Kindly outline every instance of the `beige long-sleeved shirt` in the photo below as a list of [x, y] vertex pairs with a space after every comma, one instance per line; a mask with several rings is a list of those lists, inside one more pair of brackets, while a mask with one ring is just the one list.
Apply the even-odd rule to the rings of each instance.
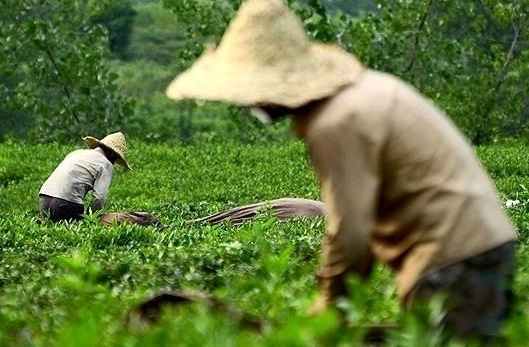
[[402, 81], [382, 72], [367, 70], [359, 75], [356, 81], [305, 114], [294, 117], [294, 131], [306, 141], [311, 159], [319, 178], [328, 219], [328, 227], [319, 275], [323, 277], [332, 277], [350, 270], [367, 276], [373, 259], [377, 259], [391, 266], [396, 273], [399, 297], [404, 298], [422, 274], [442, 267], [493, 248], [517, 237], [514, 229], [503, 209], [496, 190], [470, 145], [447, 117], [424, 97]]
[[82, 205], [85, 197], [90, 190], [92, 190], [92, 200], [90, 206], [94, 212], [102, 208], [106, 200], [113, 174], [114, 166], [106, 157], [103, 150], [99, 147], [94, 149], [84, 149], [76, 150], [68, 154], [60, 164], [56, 168], [44, 183], [38, 193], [59, 198]]

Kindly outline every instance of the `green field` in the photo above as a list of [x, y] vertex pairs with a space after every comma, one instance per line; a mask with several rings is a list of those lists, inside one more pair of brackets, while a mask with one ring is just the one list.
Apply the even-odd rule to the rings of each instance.
[[[116, 170], [105, 211], [148, 211], [165, 223], [165, 228], [124, 225], [102, 226], [93, 215], [76, 224], [38, 224], [38, 191], [42, 183], [66, 153], [75, 147], [54, 144], [29, 146], [16, 142], [3, 142], [0, 149], [0, 346], [249, 346], [300, 346], [359, 345], [360, 330], [340, 327], [337, 317], [332, 313], [318, 317], [307, 317], [306, 312], [317, 293], [314, 276], [325, 225], [323, 220], [279, 222], [265, 215], [257, 221], [236, 228], [228, 223], [217, 226], [187, 226], [186, 221], [238, 205], [282, 197], [320, 198], [318, 184], [311, 170], [302, 144], [297, 141], [248, 145], [237, 143], [213, 143], [200, 146], [187, 146], [144, 144], [129, 138], [128, 160], [134, 171]], [[525, 346], [529, 338], [529, 319], [523, 314], [529, 307], [529, 276], [527, 248], [529, 241], [529, 153], [522, 143], [476, 148], [477, 152], [496, 183], [503, 200], [518, 200], [519, 204], [507, 209], [520, 234], [516, 291], [520, 299], [516, 309], [520, 313], [505, 326], [511, 346]], [[369, 282], [359, 283], [350, 278], [352, 301], [341, 303], [351, 324], [406, 321], [406, 328], [391, 335], [390, 346], [434, 346], [440, 336], [424, 328], [425, 320], [434, 319], [435, 308], [419, 320], [400, 315], [394, 284], [389, 270], [379, 264]], [[200, 304], [189, 305], [165, 315], [159, 325], [144, 331], [129, 330], [123, 323], [130, 308], [160, 290], [191, 291], [214, 295], [249, 314], [262, 318], [268, 322], [261, 333], [243, 326], [238, 319]]]

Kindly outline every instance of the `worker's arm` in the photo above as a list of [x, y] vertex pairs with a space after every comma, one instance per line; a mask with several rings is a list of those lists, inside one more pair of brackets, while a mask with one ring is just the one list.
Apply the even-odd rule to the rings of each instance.
[[97, 211], [102, 209], [106, 201], [109, 189], [113, 175], [113, 165], [109, 163], [109, 165], [103, 166], [96, 176], [93, 188], [92, 200], [90, 206], [93, 212]]

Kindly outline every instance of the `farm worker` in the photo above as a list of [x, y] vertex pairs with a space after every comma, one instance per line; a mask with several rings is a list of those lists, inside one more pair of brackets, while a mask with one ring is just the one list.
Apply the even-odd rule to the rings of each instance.
[[42, 216], [48, 216], [52, 221], [69, 220], [79, 220], [84, 212], [84, 200], [90, 190], [92, 193], [92, 198], [89, 206], [92, 212], [102, 209], [106, 200], [113, 175], [115, 162], [130, 170], [130, 165], [125, 161], [126, 139], [120, 131], [108, 135], [101, 140], [89, 136], [83, 137], [90, 149], [79, 149], [69, 153], [46, 180], [39, 191], [40, 209]]
[[353, 273], [365, 279], [370, 273], [375, 260], [388, 265], [395, 273], [399, 297], [404, 308], [412, 311], [418, 303], [428, 301], [438, 293], [446, 294], [446, 311], [441, 323], [444, 330], [463, 338], [473, 335], [487, 338], [499, 334], [501, 323], [507, 315], [512, 300], [511, 281], [513, 274], [516, 233], [501, 204], [497, 191], [469, 144], [446, 115], [416, 90], [395, 76], [364, 67], [354, 56], [337, 46], [310, 42], [299, 20], [281, 0], [248, 0], [242, 4], [216, 49], [209, 49], [189, 68], [171, 82], [166, 91], [169, 97], [176, 100], [186, 99], [217, 100], [253, 108], [261, 119], [272, 121], [287, 115], [293, 117], [293, 131], [306, 142], [311, 161], [319, 179], [328, 220], [320, 267], [317, 273], [320, 295], [312, 307], [313, 313], [323, 310], [340, 297], [348, 294], [345, 276]]

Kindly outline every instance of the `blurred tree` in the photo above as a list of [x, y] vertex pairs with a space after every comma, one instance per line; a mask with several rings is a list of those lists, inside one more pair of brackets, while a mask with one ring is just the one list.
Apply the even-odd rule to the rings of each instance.
[[529, 135], [528, 109], [529, 91], [521, 86], [519, 81], [529, 78], [528, 61], [529, 47], [527, 39], [523, 39], [529, 28], [527, 18], [529, 6], [528, 0], [503, 2], [479, 0], [450, 1], [446, 0], [428, 1], [411, 0], [395, 2], [388, 0], [378, 0], [380, 14], [369, 14], [356, 21], [352, 21], [351, 29], [346, 35], [349, 49], [355, 52], [368, 66], [393, 73], [407, 80], [443, 107], [475, 144], [491, 142], [500, 137]]
[[367, 11], [371, 11], [373, 12], [377, 10], [375, 2], [371, 0], [357, 0], [353, 1], [347, 0], [323, 0], [324, 4], [329, 10], [331, 12], [341, 11], [351, 16], [355, 16]]
[[34, 124], [29, 113], [23, 111], [16, 108], [11, 101], [12, 97], [11, 92], [13, 86], [18, 77], [11, 75], [2, 74], [0, 77], [0, 95], [4, 95], [5, 99], [0, 104], [0, 142], [6, 138], [23, 138], [34, 125]]
[[[91, 22], [95, 24], [101, 24], [108, 30], [109, 46], [112, 53], [117, 57], [121, 59], [127, 59], [127, 48], [130, 41], [130, 37], [134, 19], [137, 13], [133, 8], [130, 0], [119, 0], [119, 1], [106, 2], [106, 6], [101, 6], [99, 11], [92, 15]], [[95, 2], [99, 0], [91, 0]]]
[[[185, 43], [184, 30], [183, 26], [179, 20], [175, 20], [175, 16], [160, 5], [151, 4], [149, 5], [138, 5], [135, 7], [136, 15], [133, 29], [131, 33], [131, 42], [127, 51], [127, 56], [130, 61], [145, 61], [157, 63], [161, 65], [168, 65], [174, 62], [179, 52]], [[166, 71], [170, 72], [166, 67]]]
[[[287, 0], [290, 7], [301, 17], [310, 37], [322, 42], [336, 42], [355, 54], [369, 67], [395, 74], [406, 80], [435, 101], [450, 115], [475, 144], [487, 143], [506, 136], [529, 136], [529, 90], [520, 82], [529, 79], [529, 44], [527, 39], [529, 0], [506, 1], [488, 0], [376, 0], [376, 8], [365, 3], [365, 8], [354, 16], [349, 14], [356, 8], [345, 3], [328, 0]], [[165, 5], [170, 8], [186, 27], [186, 44], [180, 53], [180, 58], [176, 72], [180, 71], [191, 64], [208, 41], [217, 42], [241, 1], [165, 0]]]
[[175, 16], [175, 20], [182, 24], [184, 29], [185, 41], [185, 45], [179, 53], [177, 63], [181, 65], [176, 68], [182, 70], [189, 66], [200, 54], [206, 45], [218, 42], [228, 23], [241, 3], [241, 0], [220, 1], [200, 0], [164, 0], [164, 5], [170, 9]]
[[[24, 136], [38, 141], [79, 139], [82, 135], [91, 134], [101, 136], [120, 127], [132, 111], [132, 105], [130, 101], [119, 96], [114, 83], [116, 76], [109, 71], [107, 61], [109, 55], [107, 38], [101, 27], [93, 25], [90, 21], [91, 15], [100, 12], [110, 0], [88, 2], [84, 0], [61, 1], [55, 0], [37, 0], [33, 1], [8, 1], [3, 3], [0, 18], [0, 49], [3, 57], [0, 61], [0, 109], [8, 112], [2, 113], [3, 124], [12, 124], [20, 114], [33, 124], [30, 129], [24, 129]], [[17, 129], [2, 129], [3, 134], [18, 134]]]

